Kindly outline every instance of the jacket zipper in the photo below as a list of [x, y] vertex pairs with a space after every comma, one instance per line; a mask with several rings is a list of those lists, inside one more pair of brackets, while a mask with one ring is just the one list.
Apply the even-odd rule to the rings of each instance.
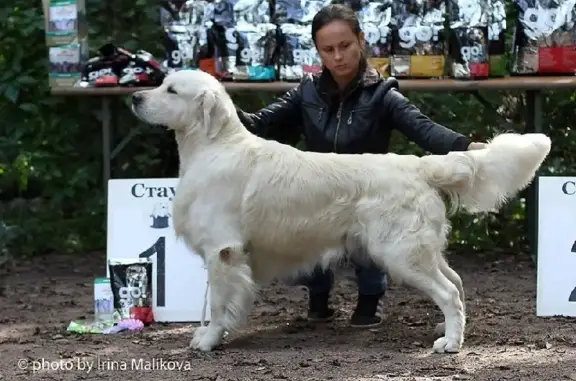
[[337, 123], [334, 141], [334, 152], [337, 152], [337, 143], [339, 132], [340, 125], [341, 119], [341, 114], [344, 101], [343, 103], [343, 100], [340, 104], [340, 105], [337, 112]]
[[[336, 154], [337, 150], [337, 143], [339, 132], [340, 125], [341, 121], [341, 115], [344, 102], [348, 95], [353, 93], [358, 87], [358, 83], [352, 90], [348, 92], [348, 93], [342, 100], [339, 106], [339, 108], [337, 114], [337, 119], [338, 121], [335, 134], [334, 143], [334, 151]], [[350, 125], [352, 121], [350, 116], [347, 122]]]

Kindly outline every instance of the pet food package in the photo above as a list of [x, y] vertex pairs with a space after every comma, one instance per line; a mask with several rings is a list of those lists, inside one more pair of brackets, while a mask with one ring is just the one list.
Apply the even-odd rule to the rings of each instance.
[[100, 322], [112, 322], [114, 319], [114, 299], [109, 278], [96, 278], [94, 281], [94, 320]]
[[309, 25], [289, 24], [281, 24], [280, 29], [279, 76], [281, 81], [300, 81], [305, 74], [319, 72], [322, 68], [322, 62], [313, 42]]
[[101, 55], [91, 58], [83, 67], [81, 80], [75, 85], [81, 87], [104, 87], [127, 86], [157, 86], [161, 84], [165, 76], [160, 63], [148, 52], [140, 50], [133, 53], [122, 48], [111, 44], [104, 44], [98, 51]]
[[312, 39], [311, 30], [311, 25], [314, 15], [323, 7], [331, 3], [329, 0], [313, 0], [305, 2], [293, 0], [275, 0], [274, 21], [279, 26], [278, 31], [278, 60], [279, 76], [280, 80], [285, 81], [297, 82], [301, 80], [305, 74], [319, 72], [322, 67], [321, 61]]
[[277, 77], [277, 72], [274, 60], [277, 42], [277, 26], [271, 22], [271, 10], [268, 1], [250, 0], [237, 1], [233, 0], [214, 2], [214, 26], [212, 30], [215, 44], [216, 64], [216, 70], [220, 78], [224, 80], [245, 81], [274, 81]]
[[425, 78], [441, 77], [444, 73], [445, 61], [445, 37], [444, 33], [445, 7], [443, 0], [395, 0], [392, 15], [392, 38], [391, 75], [400, 78], [404, 77]]
[[200, 69], [215, 75], [215, 61], [213, 45], [209, 43], [210, 29], [214, 15], [214, 3], [203, 0], [186, 1], [180, 0], [161, 1], [160, 18], [164, 33], [165, 59], [162, 64], [163, 70], [168, 73], [183, 69]]
[[109, 261], [109, 270], [111, 287], [114, 299], [114, 307], [119, 319], [126, 319], [130, 318], [139, 320], [146, 324], [154, 323], [152, 286], [153, 262], [148, 259], [118, 259]]
[[575, 20], [576, 12], [575, 8], [576, 0], [560, 0], [550, 1], [528, 0], [516, 0], [514, 3], [517, 9], [517, 14], [514, 43], [512, 73], [517, 74], [574, 74], [576, 70], [576, 33]]
[[[235, 44], [237, 44], [237, 37], [235, 33], [236, 15], [234, 8], [238, 0], [217, 0], [212, 3], [213, 10], [212, 15], [213, 24], [210, 29], [211, 40], [214, 45], [215, 69], [215, 75], [222, 80], [232, 80], [232, 73], [235, 69], [236, 59], [236, 53]], [[239, 9], [243, 9], [241, 4]], [[252, 0], [248, 0], [253, 4]]]
[[209, 29], [207, 27], [198, 25], [185, 25], [173, 23], [165, 28], [165, 60], [162, 65], [164, 71], [168, 73], [183, 69], [201, 69], [214, 74], [214, 51], [210, 49], [208, 42]]
[[230, 37], [226, 45], [229, 50], [227, 55], [228, 63], [227, 65], [229, 78], [235, 81], [273, 81], [277, 78], [276, 71], [276, 67], [273, 60], [276, 48], [276, 25], [271, 23], [263, 24], [252, 24], [244, 22], [239, 22], [235, 28], [229, 28], [227, 37]]
[[390, 55], [392, 43], [392, 32], [391, 25], [393, 0], [380, 0], [370, 2], [358, 10], [361, 27], [365, 35], [367, 58], [368, 64], [378, 70], [382, 75], [386, 77], [390, 75]]
[[488, 6], [488, 46], [489, 68], [489, 73], [490, 77], [501, 77], [506, 75], [508, 71], [508, 64], [506, 56], [506, 39], [505, 35], [506, 31], [506, 4], [504, 0], [487, 0]]
[[487, 78], [489, 74], [488, 41], [488, 25], [487, 0], [448, 0], [448, 13], [450, 30], [449, 35], [450, 74], [453, 78], [460, 79], [468, 79]]

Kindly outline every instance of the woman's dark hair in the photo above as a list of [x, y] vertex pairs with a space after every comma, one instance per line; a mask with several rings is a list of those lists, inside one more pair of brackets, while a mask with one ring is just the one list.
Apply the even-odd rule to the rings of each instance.
[[361, 32], [360, 23], [354, 11], [346, 5], [340, 4], [331, 4], [319, 10], [312, 20], [312, 40], [316, 46], [316, 35], [319, 30], [327, 24], [334, 21], [342, 21], [348, 24], [357, 37]]

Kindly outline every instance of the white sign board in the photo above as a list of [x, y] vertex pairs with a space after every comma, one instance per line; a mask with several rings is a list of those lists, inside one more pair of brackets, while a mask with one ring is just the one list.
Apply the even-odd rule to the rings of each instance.
[[537, 298], [537, 316], [567, 316], [576, 317], [576, 177], [539, 177], [538, 184], [538, 257]]
[[[107, 251], [107, 260], [131, 258], [151, 258], [153, 262], [153, 309], [155, 320], [161, 322], [201, 322], [204, 299], [207, 283], [207, 273], [202, 258], [190, 251], [183, 241], [176, 238], [172, 223], [172, 202], [178, 182], [178, 178], [159, 178], [157, 179], [114, 179], [109, 181], [108, 188]], [[206, 309], [206, 321], [210, 321], [210, 307], [208, 302]], [[107, 274], [110, 275], [107, 264]]]

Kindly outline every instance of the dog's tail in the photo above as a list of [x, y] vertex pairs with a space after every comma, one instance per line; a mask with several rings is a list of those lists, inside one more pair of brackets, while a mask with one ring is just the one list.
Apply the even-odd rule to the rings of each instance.
[[443, 191], [448, 195], [452, 204], [452, 210], [462, 207], [471, 213], [493, 211], [497, 209], [509, 198], [514, 196], [530, 184], [536, 172], [550, 152], [551, 146], [551, 139], [545, 135], [537, 133], [525, 134], [506, 133], [497, 136], [489, 143], [485, 149], [462, 152], [452, 152], [444, 156], [436, 155], [422, 157], [424, 175], [430, 185]]

